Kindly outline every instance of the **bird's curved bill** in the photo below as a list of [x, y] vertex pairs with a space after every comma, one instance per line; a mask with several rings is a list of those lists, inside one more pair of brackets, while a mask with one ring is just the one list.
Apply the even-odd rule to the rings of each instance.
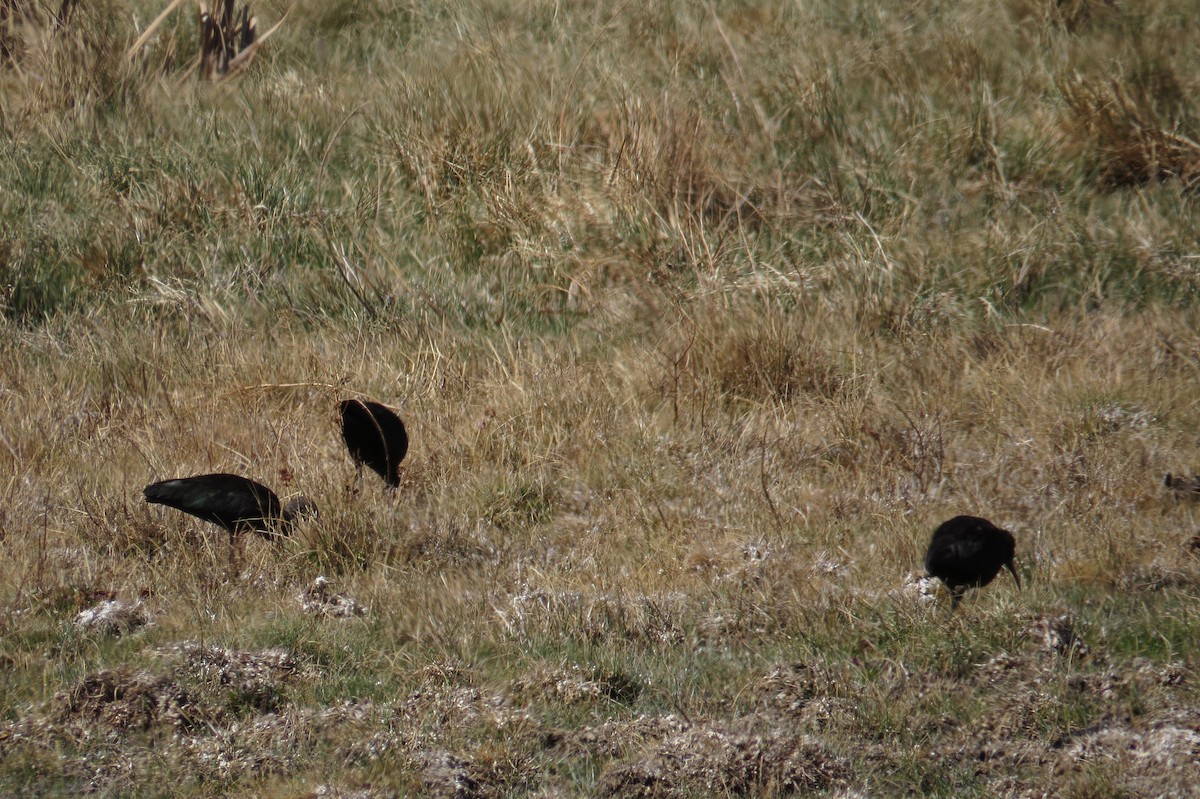
[[1017, 584], [1018, 588], [1021, 588], [1021, 581], [1018, 573], [1012, 560], [1005, 565], [1012, 574]]

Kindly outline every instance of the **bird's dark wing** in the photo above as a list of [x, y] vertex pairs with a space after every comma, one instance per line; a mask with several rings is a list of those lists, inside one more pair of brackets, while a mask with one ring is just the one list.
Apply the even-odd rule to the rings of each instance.
[[249, 527], [264, 533], [272, 532], [267, 521], [277, 519], [282, 515], [279, 499], [271, 489], [250, 479], [230, 474], [210, 474], [158, 482], [145, 487], [144, 492], [146, 500], [178, 509], [233, 531], [240, 527]]
[[988, 545], [988, 541], [997, 535], [1004, 535], [1003, 531], [987, 520], [979, 517], [960, 515], [945, 522], [938, 527], [931, 540], [926, 558], [928, 564], [931, 559], [947, 563], [956, 562], [967, 563], [981, 557]]
[[358, 400], [349, 400], [341, 403], [342, 434], [352, 459], [356, 464], [365, 465], [382, 476], [390, 487], [398, 485], [398, 467], [408, 450], [408, 436], [402, 421], [394, 411], [378, 403]]
[[930, 556], [943, 560], [952, 560], [962, 562], [969, 562], [979, 557], [985, 550], [986, 541], [982, 536], [968, 535], [934, 541], [929, 550]]

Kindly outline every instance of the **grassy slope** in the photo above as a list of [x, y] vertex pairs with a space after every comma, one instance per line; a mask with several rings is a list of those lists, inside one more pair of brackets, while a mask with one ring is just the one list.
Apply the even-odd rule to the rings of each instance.
[[[1189, 549], [1194, 514], [1162, 496], [1161, 474], [1195, 467], [1200, 446], [1197, 225], [1191, 186], [1200, 174], [1195, 96], [1200, 85], [1194, 3], [1010, 0], [1006, 3], [536, 2], [300, 2], [245, 76], [217, 87], [179, 81], [194, 41], [191, 16], [174, 17], [130, 68], [121, 57], [158, 7], [114, 1], [81, 9], [53, 36], [34, 14], [13, 24], [0, 113], [0, 511], [1, 551], [0, 792], [167, 796], [436, 795], [696, 795], [807, 790], [852, 794], [1146, 796], [1195, 786], [1199, 563]], [[236, 577], [216, 531], [140, 502], [147, 481], [204, 471], [236, 471], [318, 500], [322, 520], [280, 547], [249, 541]], [[961, 511], [983, 514], [1016, 532], [1025, 592], [1003, 577], [953, 616], [910, 583], [933, 525]], [[369, 479], [358, 494], [335, 428], [335, 400], [363, 393], [401, 408], [414, 440], [397, 498]], [[74, 614], [108, 594], [144, 601], [154, 625], [120, 638], [76, 629]], [[371, 610], [350, 621], [305, 615], [297, 597], [320, 573]], [[254, 7], [269, 26], [285, 9]]]

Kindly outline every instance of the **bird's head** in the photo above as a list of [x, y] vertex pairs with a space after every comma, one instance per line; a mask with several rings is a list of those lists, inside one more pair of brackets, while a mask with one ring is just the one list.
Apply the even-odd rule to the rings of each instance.
[[286, 534], [290, 534], [298, 521], [311, 521], [319, 519], [319, 512], [316, 504], [303, 495], [299, 495], [289, 500], [282, 511], [282, 531]]

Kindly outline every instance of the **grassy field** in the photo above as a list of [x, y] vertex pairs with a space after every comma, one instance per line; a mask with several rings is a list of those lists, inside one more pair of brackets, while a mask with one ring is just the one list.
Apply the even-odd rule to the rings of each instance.
[[[166, 4], [129, 0], [70, 4], [0, 1], [0, 758], [0, 795], [184, 797], [704, 797], [715, 796], [1160, 797], [1200, 793], [1200, 553], [1195, 505], [1168, 495], [1162, 476], [1200, 470], [1200, 37], [1200, 3], [1181, 0], [828, 1], [347, 0], [256, 3], [261, 31], [284, 19], [245, 72], [218, 83], [195, 80], [196, 7], [184, 3], [136, 52], [130, 46]], [[141, 499], [147, 482], [224, 470], [315, 499], [322, 516], [279, 544], [249, 536], [235, 566], [221, 530]], [[987, 517], [1015, 533], [1022, 590], [1005, 574], [951, 612], [947, 593], [919, 580], [924, 546], [937, 523], [963, 512]], [[413, 442], [394, 496], [371, 474], [360, 485], [337, 432], [337, 401], [369, 396], [401, 411]], [[119, 618], [89, 616], [106, 599]]]

